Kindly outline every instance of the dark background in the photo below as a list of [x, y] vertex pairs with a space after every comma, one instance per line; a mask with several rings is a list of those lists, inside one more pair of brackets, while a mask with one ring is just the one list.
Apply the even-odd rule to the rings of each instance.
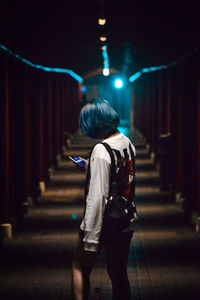
[[23, 1], [4, 1], [0, 7], [0, 42], [13, 51], [37, 64], [53, 67], [60, 67], [72, 69], [82, 76], [92, 70], [103, 66], [103, 61], [99, 38], [101, 30], [97, 21], [102, 10], [108, 21], [104, 30], [107, 36], [108, 51], [110, 66], [130, 76], [142, 68], [156, 65], [169, 63], [188, 53], [200, 44], [199, 27], [199, 11], [197, 2], [191, 1], [162, 1], [154, 0], [150, 1], [118, 0], [113, 1], [109, 0], [103, 2], [98, 0], [80, 1]]

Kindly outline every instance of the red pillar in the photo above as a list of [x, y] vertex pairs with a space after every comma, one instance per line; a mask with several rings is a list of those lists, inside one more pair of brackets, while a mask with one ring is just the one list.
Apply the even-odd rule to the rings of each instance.
[[1, 91], [0, 98], [1, 96], [0, 107], [1, 107], [0, 114], [1, 133], [0, 138], [0, 155], [1, 153], [0, 168], [1, 179], [0, 184], [0, 209], [1, 207], [0, 215], [0, 219], [1, 223], [4, 222], [8, 222], [11, 214], [11, 208], [10, 185], [10, 128], [10, 110], [9, 79], [9, 60], [6, 55], [2, 54], [0, 58], [1, 76], [0, 85], [1, 83]]
[[45, 139], [45, 87], [46, 89], [44, 78], [45, 75], [43, 71], [41, 74], [40, 81], [40, 85], [39, 104], [39, 111], [38, 111], [40, 127], [40, 131], [38, 132], [39, 136], [40, 158], [40, 181], [45, 181], [45, 154], [46, 156], [45, 149], [44, 141]]
[[171, 133], [172, 131], [172, 123], [171, 116], [172, 110], [171, 105], [172, 97], [171, 93], [172, 95], [172, 89], [171, 74], [171, 70], [168, 70], [167, 73], [167, 129], [168, 133]]
[[32, 194], [32, 150], [33, 152], [32, 146], [33, 148], [32, 142], [33, 138], [32, 133], [33, 135], [32, 122], [32, 115], [31, 94], [31, 79], [30, 72], [31, 74], [30, 68], [26, 68], [25, 70], [24, 77], [25, 82], [24, 87], [25, 107], [25, 133], [26, 137], [25, 138], [26, 142], [25, 146], [26, 150], [25, 150], [26, 170], [26, 186], [27, 196], [31, 196]]
[[159, 134], [161, 134], [166, 133], [167, 129], [167, 97], [166, 78], [166, 71], [164, 70], [165, 71], [160, 71], [158, 75], [159, 77], [159, 94], [158, 98], [159, 112]]
[[152, 92], [151, 77], [149, 76], [147, 80], [147, 93], [146, 98], [147, 114], [147, 126], [146, 130], [147, 134], [147, 140], [150, 145], [152, 141], [152, 120]]
[[157, 152], [158, 144], [158, 134], [159, 136], [158, 129], [158, 92], [158, 75], [157, 73], [153, 73], [152, 75], [151, 73], [152, 79], [152, 150], [155, 154]]
[[198, 174], [197, 172], [198, 192], [198, 198], [197, 209], [200, 214], [200, 211], [200, 178], [200, 63], [198, 63], [198, 79], [197, 83], [198, 83], [197, 102], [197, 121], [198, 119], [197, 127], [198, 125], [197, 133], [198, 145], [197, 143], [198, 151], [197, 162], [197, 166]]
[[180, 84], [180, 88], [177, 100], [177, 185], [178, 191], [182, 191], [183, 189], [183, 181], [184, 167], [183, 169], [184, 164], [184, 160], [183, 151], [184, 151], [183, 144], [183, 138], [184, 140], [183, 131], [183, 67], [181, 66], [178, 67], [179, 72]]

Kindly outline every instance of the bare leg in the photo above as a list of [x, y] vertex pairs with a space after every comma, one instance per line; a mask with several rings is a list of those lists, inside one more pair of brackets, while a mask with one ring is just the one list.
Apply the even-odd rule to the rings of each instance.
[[82, 239], [78, 236], [78, 241], [76, 249], [74, 254], [74, 258], [72, 266], [72, 286], [74, 297], [75, 300], [84, 300], [88, 299], [90, 287], [90, 281], [89, 277], [93, 267], [97, 258], [98, 254], [97, 252], [85, 251], [84, 252]]
[[122, 299], [130, 300], [131, 298], [130, 286], [127, 273], [127, 265], [128, 257], [130, 249], [131, 236], [127, 235], [119, 237], [116, 241], [112, 242], [105, 246], [106, 254], [106, 258], [107, 270], [112, 283], [113, 293], [113, 299], [116, 300], [124, 300]]

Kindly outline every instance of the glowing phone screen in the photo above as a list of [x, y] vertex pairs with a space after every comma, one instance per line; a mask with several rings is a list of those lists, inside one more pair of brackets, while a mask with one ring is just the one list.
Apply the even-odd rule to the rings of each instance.
[[80, 166], [85, 167], [86, 163], [85, 165], [85, 162], [78, 157], [76, 156], [71, 157], [77, 162]]

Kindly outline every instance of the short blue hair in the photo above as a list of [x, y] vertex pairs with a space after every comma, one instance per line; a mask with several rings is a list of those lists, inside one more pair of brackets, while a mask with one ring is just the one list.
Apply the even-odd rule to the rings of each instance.
[[117, 113], [110, 105], [106, 100], [101, 99], [97, 98], [94, 98], [84, 106], [83, 107], [80, 113], [80, 121], [79, 119], [81, 130], [82, 128], [83, 133], [92, 138], [101, 138], [106, 137], [115, 132], [120, 121], [119, 117]]

